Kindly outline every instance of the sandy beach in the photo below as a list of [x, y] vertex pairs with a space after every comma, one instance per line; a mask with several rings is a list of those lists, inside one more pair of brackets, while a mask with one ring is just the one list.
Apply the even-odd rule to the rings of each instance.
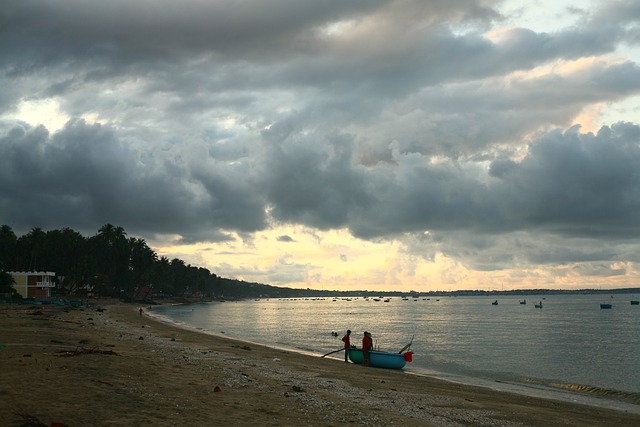
[[160, 322], [145, 313], [140, 317], [136, 306], [110, 301], [96, 301], [89, 309], [49, 306], [0, 305], [0, 411], [3, 426], [210, 426], [214, 425], [267, 426], [339, 426], [343, 424], [389, 426], [640, 426], [640, 412], [617, 410], [562, 400], [545, 399], [497, 391], [487, 388], [462, 385], [428, 377], [419, 377], [402, 372], [363, 367], [341, 361], [255, 345], [184, 329]]

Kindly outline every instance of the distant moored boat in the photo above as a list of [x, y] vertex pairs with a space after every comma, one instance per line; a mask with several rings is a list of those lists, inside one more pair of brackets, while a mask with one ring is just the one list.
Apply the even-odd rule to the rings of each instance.
[[608, 303], [601, 303], [600, 306], [601, 309], [610, 309], [612, 308], [612, 304]]

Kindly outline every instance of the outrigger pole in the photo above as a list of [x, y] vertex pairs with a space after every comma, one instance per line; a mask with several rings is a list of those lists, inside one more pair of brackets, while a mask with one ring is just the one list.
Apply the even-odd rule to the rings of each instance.
[[341, 348], [341, 349], [333, 351], [330, 352], [321, 356], [321, 358], [325, 358], [324, 357], [334, 353], [336, 353], [344, 350], [344, 348]]
[[415, 334], [414, 334], [411, 339], [410, 343], [403, 347], [398, 353], [399, 354], [400, 354], [407, 350], [411, 347], [413, 340], [415, 336]]

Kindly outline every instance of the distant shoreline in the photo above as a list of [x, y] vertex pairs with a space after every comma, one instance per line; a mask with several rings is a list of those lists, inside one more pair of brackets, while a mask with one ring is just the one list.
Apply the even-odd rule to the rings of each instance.
[[[404, 297], [415, 298], [485, 296], [535, 296], [558, 295], [579, 295], [600, 294], [631, 295], [640, 297], [640, 288], [619, 288], [610, 290], [590, 289], [567, 290], [555, 289], [515, 290], [486, 291], [474, 290], [415, 292], [397, 291], [364, 291], [360, 290], [352, 291], [327, 291], [301, 290], [301, 295], [273, 296], [266, 296], [262, 294], [254, 296], [247, 296], [239, 298], [232, 297], [228, 298], [175, 298], [171, 297], [132, 301], [135, 304], [148, 305], [191, 304], [211, 302], [219, 302], [267, 299], [317, 298], [378, 297]], [[298, 290], [291, 288], [282, 288], [292, 290]]]

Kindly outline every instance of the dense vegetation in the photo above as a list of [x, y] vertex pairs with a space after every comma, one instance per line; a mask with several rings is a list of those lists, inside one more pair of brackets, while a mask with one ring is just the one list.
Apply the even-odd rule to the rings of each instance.
[[[219, 277], [205, 268], [188, 265], [176, 258], [159, 257], [146, 243], [144, 239], [129, 237], [123, 228], [107, 224], [100, 228], [96, 235], [87, 238], [69, 228], [47, 231], [37, 228], [18, 238], [9, 225], [0, 226], [0, 271], [51, 271], [56, 273], [56, 292], [66, 295], [81, 295], [89, 292], [99, 295], [119, 297], [128, 300], [152, 299], [168, 296], [174, 297], [229, 298], [310, 296], [317, 293], [310, 290], [297, 290], [241, 281]], [[7, 292], [7, 274], [0, 274], [0, 293]]]

